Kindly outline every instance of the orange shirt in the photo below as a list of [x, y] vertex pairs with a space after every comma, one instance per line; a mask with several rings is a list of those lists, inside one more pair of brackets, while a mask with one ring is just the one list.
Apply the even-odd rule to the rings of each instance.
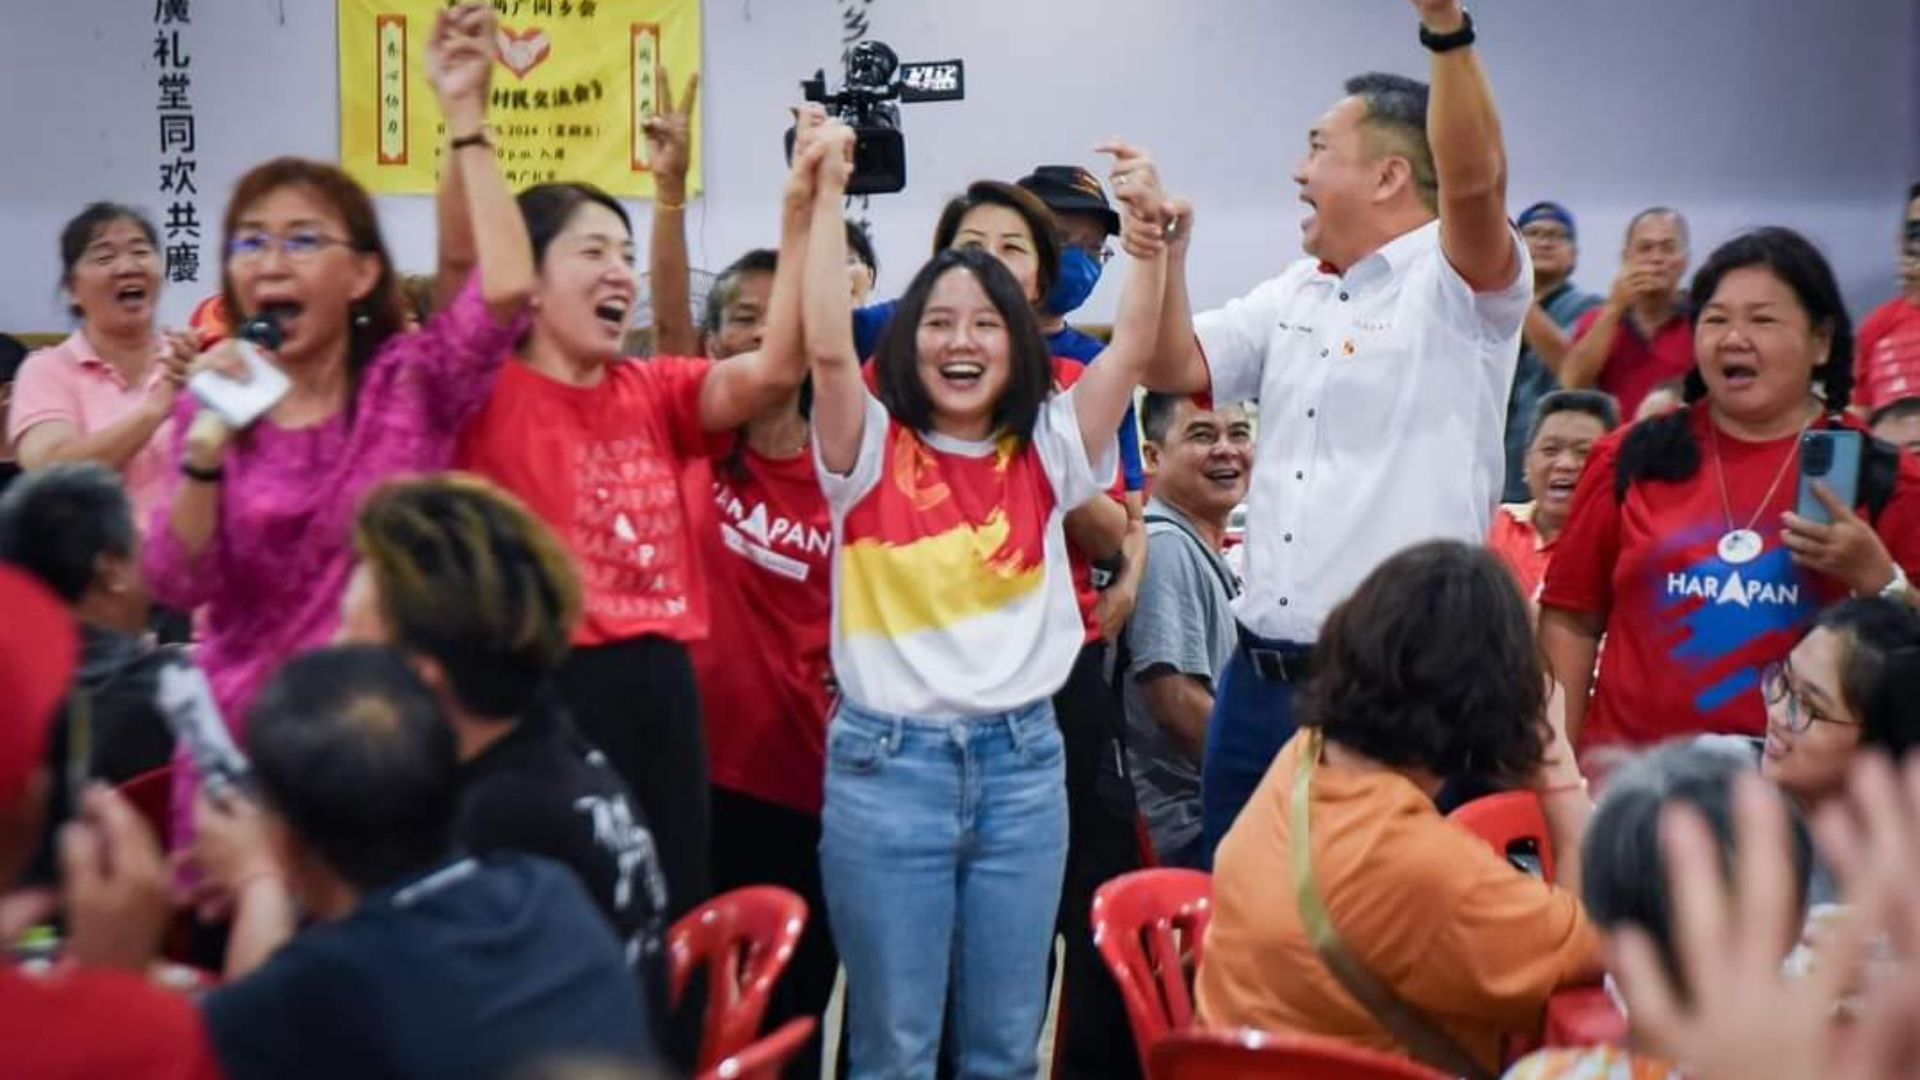
[[[1314, 776], [1310, 811], [1315, 874], [1325, 905], [1346, 946], [1383, 984], [1444, 1028], [1473, 1056], [1497, 1074], [1502, 1033], [1538, 1033], [1548, 996], [1561, 985], [1596, 978], [1601, 969], [1599, 939], [1574, 895], [1516, 871], [1485, 842], [1439, 815], [1430, 798], [1398, 773], [1320, 766]], [[1304, 736], [1302, 732], [1283, 749], [1217, 850], [1214, 874], [1214, 914], [1195, 988], [1204, 1025], [1331, 1037], [1388, 1052], [1407, 1053], [1323, 965], [1298, 915], [1289, 863], [1289, 805]]]
[[1553, 543], [1543, 543], [1534, 521], [1535, 503], [1501, 505], [1494, 515], [1486, 545], [1513, 573], [1520, 585], [1523, 594], [1530, 603], [1536, 603], [1552, 556]]

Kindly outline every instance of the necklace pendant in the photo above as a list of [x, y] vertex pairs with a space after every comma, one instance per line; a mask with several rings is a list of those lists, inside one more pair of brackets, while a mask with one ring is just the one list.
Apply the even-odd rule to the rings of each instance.
[[1742, 528], [1727, 532], [1720, 539], [1717, 546], [1717, 554], [1723, 562], [1735, 566], [1747, 564], [1760, 556], [1764, 549], [1764, 539], [1755, 530]]

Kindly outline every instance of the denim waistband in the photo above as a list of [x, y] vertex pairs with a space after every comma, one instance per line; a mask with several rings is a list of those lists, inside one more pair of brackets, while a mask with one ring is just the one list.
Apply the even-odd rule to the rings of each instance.
[[1006, 723], [1015, 727], [1038, 720], [1051, 718], [1051, 699], [1043, 699], [1014, 710], [1000, 712], [938, 717], [913, 716], [889, 713], [867, 707], [843, 697], [834, 710], [834, 718], [843, 716], [858, 721], [889, 726], [944, 731], [950, 730], [956, 725], [989, 725], [997, 723]]

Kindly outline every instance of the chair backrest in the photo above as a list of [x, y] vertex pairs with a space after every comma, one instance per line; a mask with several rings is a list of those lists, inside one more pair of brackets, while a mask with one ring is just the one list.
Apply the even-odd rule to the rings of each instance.
[[1155, 1047], [1148, 1075], [1154, 1080], [1263, 1080], [1285, 1078], [1311, 1078], [1315, 1080], [1446, 1080], [1445, 1075], [1405, 1058], [1316, 1037], [1267, 1034], [1248, 1030], [1235, 1032], [1193, 1031], [1170, 1034]]
[[1547, 825], [1538, 796], [1532, 791], [1507, 791], [1472, 800], [1455, 809], [1448, 818], [1482, 838], [1504, 857], [1508, 857], [1516, 846], [1530, 841], [1538, 855], [1542, 874], [1547, 882], [1555, 879], [1555, 858]]
[[709, 1070], [755, 1041], [774, 984], [790, 960], [809, 916], [806, 902], [792, 891], [772, 886], [751, 886], [720, 895], [683, 916], [668, 932], [671, 994], [677, 1006], [696, 968], [705, 965], [709, 993], [697, 1066]]
[[713, 1069], [699, 1074], [697, 1080], [778, 1080], [789, 1062], [805, 1045], [815, 1031], [816, 1021], [811, 1015], [793, 1019], [774, 1032], [721, 1061]]
[[1090, 918], [1095, 944], [1114, 977], [1126, 1006], [1143, 1070], [1154, 1044], [1171, 1032], [1191, 1026], [1194, 1014], [1190, 977], [1201, 961], [1211, 914], [1211, 879], [1206, 873], [1187, 869], [1161, 868], [1131, 872], [1112, 879], [1095, 892]]
[[164, 765], [133, 776], [118, 786], [117, 791], [141, 816], [154, 831], [155, 838], [164, 848], [169, 842], [172, 777], [172, 766]]

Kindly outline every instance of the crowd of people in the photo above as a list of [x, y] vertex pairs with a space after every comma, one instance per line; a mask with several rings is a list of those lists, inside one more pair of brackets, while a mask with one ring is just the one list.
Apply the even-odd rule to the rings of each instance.
[[[1555, 200], [1511, 212], [1497, 102], [1459, 0], [1411, 0], [1429, 76], [1358, 75], [1312, 128], [1298, 169], [1305, 257], [1220, 308], [1196, 313], [1186, 285], [1197, 215], [1145, 149], [1113, 140], [1106, 179], [1069, 164], [969, 184], [940, 211], [926, 260], [887, 301], [867, 232], [844, 217], [856, 136], [815, 106], [799, 107], [774, 242], [729, 262], [695, 310], [684, 219], [698, 80], [644, 121], [656, 185], [647, 249], [652, 356], [627, 355], [642, 287], [629, 209], [583, 182], [509, 190], [485, 127], [496, 28], [491, 4], [454, 3], [436, 16], [425, 64], [446, 130], [434, 277], [408, 298], [367, 191], [330, 163], [279, 157], [242, 176], [224, 211], [220, 328], [162, 329], [157, 230], [131, 207], [89, 204], [58, 235], [73, 334], [31, 354], [3, 340], [6, 468], [0, 530], [0, 935], [30, 959], [0, 972], [0, 1038], [22, 1077], [504, 1076], [579, 1059], [642, 1076], [687, 1074], [703, 1018], [671, 999], [667, 927], [718, 893], [760, 883], [791, 889], [811, 912], [767, 1016], [823, 1020], [788, 1075], [819, 1077], [829, 1049], [852, 1078], [1030, 1078], [1057, 987], [1056, 1075], [1140, 1076], [1126, 1013], [1088, 925], [1096, 889], [1143, 866], [1209, 872], [1213, 919], [1194, 985], [1199, 1024], [1337, 1038], [1469, 1077], [1911, 1075], [1920, 990], [1920, 758], [1894, 772], [1920, 732], [1920, 344], [1920, 184], [1901, 218], [1900, 291], [1857, 332], [1817, 240], [1778, 226], [1741, 233], [1694, 262], [1687, 218], [1663, 205], [1633, 216], [1606, 296], [1577, 288], [1577, 217]], [[1626, 1003], [1626, 1041], [1508, 1060], [1559, 988], [1606, 979]], [[1491, 792], [1533, 792], [1547, 833], [1530, 872], [1446, 816]], [[220, 763], [182, 730], [179, 688], [201, 679], [242, 760]], [[241, 419], [195, 388], [260, 380], [260, 351], [285, 393]], [[118, 787], [165, 769], [172, 795], [159, 831]], [[1110, 328], [1069, 322], [1109, 269], [1123, 277]], [[191, 996], [146, 976], [166, 951], [200, 970]], [[822, 1046], [838, 972], [845, 975], [841, 1046]], [[1836, 454], [1825, 483], [1807, 474], [1814, 445]]]

